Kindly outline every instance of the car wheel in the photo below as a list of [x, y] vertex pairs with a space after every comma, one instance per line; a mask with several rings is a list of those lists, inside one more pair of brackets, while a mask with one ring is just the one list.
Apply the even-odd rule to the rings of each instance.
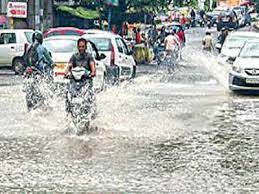
[[131, 79], [135, 78], [136, 76], [136, 66], [133, 66], [133, 71], [132, 72]]
[[24, 71], [24, 60], [20, 58], [18, 58], [14, 60], [12, 66], [14, 71], [16, 75], [21, 75]]

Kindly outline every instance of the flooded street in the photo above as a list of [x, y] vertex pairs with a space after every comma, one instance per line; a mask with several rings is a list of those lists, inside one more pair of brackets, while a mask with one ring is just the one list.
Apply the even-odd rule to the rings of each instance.
[[73, 127], [66, 115], [63, 101], [59, 98], [49, 101], [52, 109], [47, 111], [39, 110], [28, 113], [25, 104], [25, 99], [19, 79], [11, 75], [0, 75], [1, 84], [0, 91], [0, 192], [23, 191], [34, 192], [38, 191], [55, 192], [126, 193], [259, 193], [259, 100], [258, 96], [235, 95], [229, 92], [228, 87], [227, 69], [217, 65], [216, 56], [204, 53], [200, 50], [201, 46], [202, 33], [200, 29], [187, 32], [187, 45], [183, 52], [184, 59], [171, 75], [153, 65], [139, 67], [140, 74], [135, 80], [128, 82], [123, 82], [120, 86], [111, 88], [97, 96], [99, 114], [97, 118], [92, 124], [91, 132], [83, 136], [77, 136], [72, 133]]

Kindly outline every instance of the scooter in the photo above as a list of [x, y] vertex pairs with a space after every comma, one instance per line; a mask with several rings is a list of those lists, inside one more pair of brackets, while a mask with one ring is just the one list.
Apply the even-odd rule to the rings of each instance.
[[84, 67], [74, 67], [76, 68], [72, 68], [71, 73], [68, 77], [70, 81], [69, 82], [67, 87], [66, 98], [66, 108], [67, 112], [71, 115], [72, 119], [73, 122], [77, 129], [76, 133], [77, 135], [81, 135], [88, 130], [89, 130], [91, 120], [94, 118], [96, 111], [95, 99], [93, 91], [91, 88], [91, 79], [90, 72], [86, 71]]
[[50, 75], [51, 73], [48, 74], [41, 71], [35, 67], [27, 67], [24, 74], [23, 91], [25, 92], [26, 96], [26, 102], [28, 110], [30, 111], [39, 107], [44, 104], [46, 98], [47, 92], [46, 88], [49, 88], [51, 81], [52, 80]]

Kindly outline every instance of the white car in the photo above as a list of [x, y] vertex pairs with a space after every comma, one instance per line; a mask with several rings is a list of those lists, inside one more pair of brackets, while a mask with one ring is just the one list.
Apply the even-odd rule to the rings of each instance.
[[32, 42], [32, 36], [34, 32], [33, 30], [27, 29], [14, 29], [16, 30], [10, 29], [2, 29], [4, 30], [0, 30], [0, 66], [12, 66], [12, 67], [16, 74], [18, 74], [22, 72], [24, 65], [24, 63], [23, 56], [26, 50]]
[[247, 31], [248, 32], [233, 32], [229, 34], [224, 43], [222, 47], [220, 55], [218, 57], [218, 64], [223, 65], [229, 66], [234, 62], [230, 59], [237, 57], [240, 51], [240, 50], [246, 41], [251, 40], [259, 40], [259, 33]]
[[104, 31], [102, 34], [100, 31], [95, 32], [93, 30], [92, 33], [86, 34], [81, 37], [83, 37], [88, 40], [92, 41], [96, 46], [99, 52], [105, 54], [106, 58], [104, 60], [107, 72], [107, 77], [114, 82], [116, 82], [122, 80], [131, 78], [135, 76], [136, 66], [135, 60], [134, 59], [132, 55], [133, 54], [127, 46], [126, 42], [125, 41], [121, 36], [108, 32]]
[[234, 91], [239, 90], [258, 90], [259, 92], [259, 40], [255, 41], [255, 40], [251, 41], [247, 41], [244, 46], [241, 50], [240, 53], [233, 64], [231, 71], [229, 73], [229, 88]]
[[[64, 79], [64, 76], [65, 70], [71, 57], [74, 53], [78, 52], [77, 47], [77, 40], [81, 37], [75, 36], [53, 36], [55, 37], [51, 37], [44, 39], [43, 46], [44, 46], [51, 52], [52, 58], [55, 64], [54, 71], [54, 82], [62, 84], [67, 82], [68, 81]], [[94, 85], [94, 89], [101, 90], [104, 88], [106, 79], [106, 69], [104, 63], [101, 61], [106, 57], [103, 55], [99, 55], [99, 53], [95, 46], [92, 42], [88, 42], [87, 45], [87, 51], [91, 53], [95, 60], [96, 64], [96, 76], [93, 81]]]

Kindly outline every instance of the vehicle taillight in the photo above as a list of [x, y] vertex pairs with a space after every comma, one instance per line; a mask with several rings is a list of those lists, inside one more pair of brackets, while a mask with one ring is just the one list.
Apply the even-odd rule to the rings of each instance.
[[111, 63], [110, 61], [111, 66], [114, 66], [115, 64], [115, 50], [113, 44], [111, 47]]

